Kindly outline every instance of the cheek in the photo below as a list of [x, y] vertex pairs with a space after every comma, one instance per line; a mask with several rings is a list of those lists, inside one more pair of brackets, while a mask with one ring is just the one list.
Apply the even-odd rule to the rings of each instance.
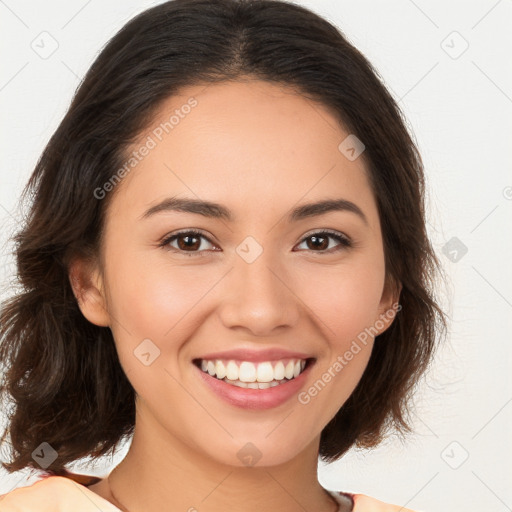
[[[146, 397], [161, 396], [165, 388], [169, 394], [168, 398], [173, 400], [180, 396], [180, 390], [166, 370], [179, 379], [180, 368], [175, 362], [181, 346], [200, 326], [202, 322], [201, 298], [213, 287], [218, 278], [210, 271], [203, 270], [198, 266], [172, 266], [142, 258], [133, 257], [119, 262], [117, 266], [111, 268], [109, 277], [110, 297], [109, 309], [113, 318], [112, 329], [120, 361], [125, 373], [140, 396]], [[143, 353], [149, 353], [150, 365], [146, 366], [141, 358]]]
[[185, 272], [171, 269], [134, 250], [127, 250], [123, 255], [116, 259], [113, 254], [107, 267], [108, 299], [108, 308], [112, 321], [111, 326], [121, 362], [127, 372], [139, 363], [134, 357], [134, 351], [146, 339], [151, 340], [161, 352], [156, 361], [160, 362], [164, 353], [162, 340], [168, 340], [181, 325], [180, 319], [184, 317], [198, 299], [202, 289], [198, 282]]
[[112, 296], [110, 310], [122, 325], [137, 338], [146, 337], [161, 340], [180, 326], [181, 320], [191, 311], [201, 298], [215, 284], [215, 277], [205, 267], [195, 266], [173, 265], [141, 255], [123, 259], [116, 267], [111, 269], [109, 282]]
[[378, 307], [380, 302], [384, 280], [384, 268], [375, 260], [372, 266], [349, 265], [339, 268], [337, 272], [325, 269], [315, 274], [315, 282], [304, 286], [299, 296], [309, 297], [305, 304], [315, 313], [312, 317], [325, 338], [327, 348], [326, 357], [320, 361], [316, 369], [316, 378], [310, 387], [304, 390], [298, 397], [299, 403], [305, 406], [311, 415], [319, 419], [320, 423], [326, 424], [332, 418], [351, 395], [361, 378], [370, 358], [373, 346], [373, 339], [370, 328], [378, 317]]
[[306, 279], [298, 295], [306, 298], [305, 303], [316, 314], [312, 317], [318, 319], [317, 324], [331, 343], [331, 348], [338, 351], [344, 351], [346, 346], [363, 331], [373, 325], [377, 318], [384, 284], [384, 266], [378, 259], [356, 261], [354, 257], [353, 264], [339, 265], [334, 271], [334, 267], [319, 267], [314, 274], [314, 279]]

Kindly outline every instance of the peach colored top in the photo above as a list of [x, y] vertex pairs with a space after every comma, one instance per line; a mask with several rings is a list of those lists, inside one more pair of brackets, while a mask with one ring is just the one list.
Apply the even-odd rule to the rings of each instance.
[[[347, 510], [346, 506], [350, 506], [349, 511], [353, 511], [354, 501], [352, 497], [352, 494], [339, 491], [332, 491], [326, 490], [336, 501], [340, 506], [338, 510], [340, 512], [344, 512]], [[86, 487], [88, 487], [100, 481], [102, 479], [98, 477], [89, 477], [85, 475], [73, 475], [79, 477], [79, 479], [73, 478], [76, 481], [80, 483]]]
[[[35, 504], [40, 510], [49, 511], [55, 501], [55, 488], [42, 482], [46, 480], [48, 484], [62, 481], [56, 479], [52, 481], [51, 477], [56, 475], [43, 473], [40, 480], [26, 487], [19, 488], [5, 495], [0, 495], [0, 503], [6, 497], [5, 506], [14, 505], [13, 511], [20, 511], [19, 506], [27, 504]], [[399, 510], [403, 512], [415, 512], [408, 509], [388, 504], [365, 495], [336, 491], [326, 490], [339, 505], [339, 512], [354, 511], [395, 512]], [[83, 493], [74, 494], [75, 492], [71, 486], [71, 495], [75, 501], [77, 496], [82, 497], [86, 505], [94, 504], [102, 512], [124, 512], [107, 500], [87, 488], [104, 479], [96, 476], [75, 474], [65, 470], [65, 474], [60, 475], [73, 482], [81, 489]], [[58, 487], [58, 492], [62, 491], [62, 487]], [[8, 507], [6, 512], [11, 511]], [[25, 507], [20, 510], [25, 511]], [[32, 507], [26, 509], [32, 510]]]
[[[340, 505], [339, 512], [345, 512], [347, 505], [350, 506], [349, 512], [353, 510], [354, 502], [352, 494], [339, 491], [332, 491], [326, 490], [336, 501]], [[86, 487], [88, 487], [100, 481], [102, 479], [98, 477], [89, 476], [85, 475], [72, 475], [74, 476], [73, 480], [77, 481]], [[102, 497], [101, 500], [106, 501]]]

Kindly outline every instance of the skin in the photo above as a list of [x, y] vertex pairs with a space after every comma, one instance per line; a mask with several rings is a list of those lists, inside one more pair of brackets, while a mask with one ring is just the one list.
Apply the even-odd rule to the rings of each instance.
[[[317, 360], [302, 390], [308, 390], [364, 330], [382, 319], [380, 333], [393, 322], [383, 315], [398, 301], [398, 294], [385, 287], [384, 255], [379, 217], [362, 156], [350, 162], [337, 147], [349, 135], [328, 109], [276, 84], [253, 80], [187, 87], [165, 102], [133, 148], [138, 148], [152, 131], [193, 96], [199, 103], [127, 174], [116, 188], [108, 210], [100, 262], [95, 266], [77, 258], [70, 267], [70, 278], [82, 312], [94, 324], [111, 328], [123, 369], [137, 393], [135, 434], [128, 454], [111, 475], [110, 483], [116, 497], [132, 511], [189, 510], [192, 506], [203, 512], [220, 512], [242, 503], [245, 512], [266, 510], [331, 512], [337, 508], [318, 481], [317, 470], [320, 433], [354, 390], [366, 367], [374, 344], [371, 338], [342, 370], [305, 406], [295, 398], [268, 410], [246, 410], [224, 402], [200, 381], [191, 360], [213, 351], [230, 349], [283, 347], [308, 353]], [[169, 196], [189, 197], [222, 203], [236, 216], [233, 222], [182, 212], [161, 212], [146, 219], [139, 218], [150, 207]], [[288, 223], [285, 215], [297, 205], [330, 198], [351, 200], [363, 211], [368, 223], [350, 211], [339, 211]], [[184, 228], [197, 228], [205, 233], [188, 253], [183, 239], [172, 242], [173, 251], [159, 246], [160, 239]], [[353, 247], [344, 247], [331, 237], [318, 247], [308, 237], [325, 229], [341, 232], [353, 241]], [[160, 349], [160, 355], [146, 367], [133, 352], [148, 337]], [[250, 235], [264, 251], [250, 264], [235, 250]], [[248, 468], [236, 454], [249, 441], [262, 453], [256, 465]], [[88, 488], [114, 503], [106, 480]]]

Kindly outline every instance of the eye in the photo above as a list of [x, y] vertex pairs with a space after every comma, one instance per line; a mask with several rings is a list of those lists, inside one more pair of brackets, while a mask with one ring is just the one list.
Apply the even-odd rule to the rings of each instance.
[[[188, 229], [171, 235], [165, 238], [159, 245], [168, 249], [176, 252], [196, 254], [200, 256], [208, 249], [202, 248], [202, 239], [213, 246], [212, 242], [200, 231], [193, 229]], [[352, 247], [352, 243], [350, 239], [340, 232], [328, 230], [324, 230], [309, 234], [300, 242], [308, 245], [307, 250], [311, 250], [314, 252], [327, 253], [335, 252], [347, 248]], [[339, 245], [331, 246], [329, 239], [337, 241]], [[175, 241], [178, 247], [172, 245]]]
[[[306, 248], [315, 252], [327, 252], [329, 253], [338, 251], [347, 248], [352, 247], [352, 243], [350, 239], [343, 234], [339, 232], [328, 230], [308, 234], [301, 243], [305, 243], [309, 246]], [[337, 246], [329, 247], [330, 245], [329, 239], [333, 239], [339, 242]], [[310, 239], [311, 243], [306, 242]]]
[[[199, 250], [202, 246], [202, 240], [206, 240], [208, 243], [212, 244], [210, 240], [200, 231], [192, 229], [187, 229], [189, 230], [179, 232], [165, 238], [159, 245], [162, 247], [179, 252], [200, 253], [204, 252], [205, 249]], [[177, 243], [177, 247], [170, 245], [176, 241]]]

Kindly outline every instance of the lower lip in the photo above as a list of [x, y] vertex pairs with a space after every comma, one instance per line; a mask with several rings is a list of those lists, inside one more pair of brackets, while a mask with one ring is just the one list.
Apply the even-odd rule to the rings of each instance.
[[243, 388], [229, 384], [210, 375], [194, 365], [204, 383], [222, 399], [228, 403], [234, 406], [246, 409], [262, 410], [276, 407], [286, 402], [299, 392], [307, 378], [310, 370], [315, 361], [311, 361], [299, 376], [284, 383], [279, 385], [264, 389], [259, 389]]

